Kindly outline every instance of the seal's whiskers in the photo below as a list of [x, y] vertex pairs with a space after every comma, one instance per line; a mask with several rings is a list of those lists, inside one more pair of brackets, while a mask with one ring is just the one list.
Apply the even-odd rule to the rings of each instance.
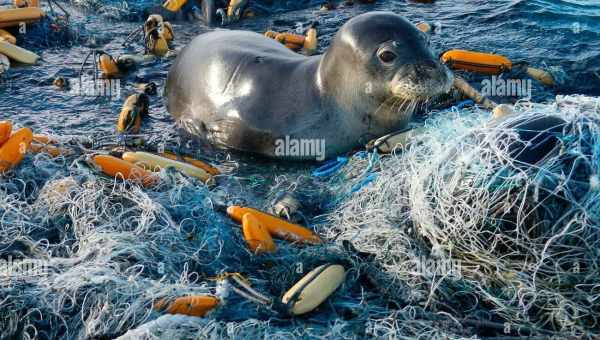
[[[397, 103], [403, 99], [395, 96], [388, 98], [381, 103], [373, 113], [372, 116], [375, 117], [377, 116], [384, 107], [389, 107], [391, 112], [396, 103]], [[388, 105], [388, 104], [393, 101], [394, 102], [390, 105]]]

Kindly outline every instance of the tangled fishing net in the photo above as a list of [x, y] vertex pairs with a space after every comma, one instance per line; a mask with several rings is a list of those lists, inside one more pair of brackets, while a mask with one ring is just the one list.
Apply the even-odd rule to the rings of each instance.
[[[405, 151], [388, 156], [360, 153], [350, 158], [348, 164], [330, 178], [314, 180], [306, 170], [280, 170], [270, 177], [265, 170], [249, 174], [231, 160], [221, 159], [223, 174], [217, 178], [218, 186], [208, 187], [173, 170], [162, 170], [160, 186], [146, 188], [102, 176], [81, 159], [29, 154], [21, 165], [0, 179], [0, 338], [124, 338], [359, 338], [363, 337], [406, 338], [473, 338], [477, 335], [577, 335], [598, 333], [599, 223], [598, 189], [600, 100], [583, 97], [559, 97], [554, 105], [522, 103], [516, 107], [522, 120], [532, 113], [561, 116], [568, 123], [558, 145], [532, 166], [523, 166], [508, 156], [518, 136], [499, 124], [489, 122], [489, 113], [475, 109], [442, 111], [427, 119], [424, 130]], [[304, 207], [303, 223], [314, 227], [326, 241], [323, 245], [300, 246], [278, 241], [276, 253], [255, 256], [247, 248], [239, 227], [223, 213], [227, 205], [244, 203], [264, 210], [278, 191], [295, 192]], [[313, 313], [294, 318], [235, 293], [226, 277], [239, 274], [255, 290], [276, 300], [310, 270], [324, 263], [341, 263], [348, 273], [344, 284]], [[170, 315], [154, 308], [158, 301], [190, 295], [217, 295], [224, 303], [206, 317]]]
[[99, 15], [111, 19], [116, 19], [143, 20], [144, 9], [162, 4], [162, 2], [157, 0], [137, 0], [133, 1], [121, 0], [116, 1], [114, 0], [69, 0], [70, 3], [86, 11], [95, 15]]
[[[427, 121], [425, 132], [415, 139], [411, 148], [380, 161], [377, 179], [369, 186], [354, 195], [329, 216], [329, 225], [322, 228], [332, 239], [351, 241], [358, 250], [374, 255], [375, 264], [386, 274], [381, 283], [383, 292], [405, 304], [421, 306], [428, 310], [448, 313], [458, 320], [471, 318], [490, 322], [489, 326], [503, 327], [505, 333], [583, 335], [592, 329], [597, 333], [600, 314], [598, 284], [600, 253], [598, 151], [600, 100], [581, 97], [559, 97], [553, 106], [524, 103], [517, 107], [519, 114], [507, 121], [534, 119], [538, 114], [559, 116], [567, 121], [556, 147], [533, 166], [524, 166], [512, 157], [515, 145], [521, 143], [518, 135], [502, 128], [503, 124], [489, 123], [489, 113], [452, 111]], [[351, 177], [365, 167], [365, 160], [356, 159], [341, 177]], [[341, 181], [340, 187], [348, 187], [348, 182]], [[534, 148], [526, 152], [543, 152]]]

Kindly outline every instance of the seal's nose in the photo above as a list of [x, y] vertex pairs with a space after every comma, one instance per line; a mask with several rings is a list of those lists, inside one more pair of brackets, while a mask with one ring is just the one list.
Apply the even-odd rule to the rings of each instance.
[[415, 65], [415, 71], [418, 77], [422, 77], [431, 76], [431, 74], [435, 71], [436, 67], [435, 63], [434, 65], [427, 64], [423, 63], [425, 64], [421, 64]]
[[435, 74], [437, 69], [437, 65], [433, 62], [425, 62], [423, 63], [407, 65], [399, 72], [400, 76], [412, 82], [419, 82], [431, 77]]

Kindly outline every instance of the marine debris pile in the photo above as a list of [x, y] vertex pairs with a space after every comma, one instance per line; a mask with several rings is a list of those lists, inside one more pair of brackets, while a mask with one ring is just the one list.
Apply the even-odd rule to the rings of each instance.
[[[462, 337], [475, 335], [576, 335], [597, 333], [598, 263], [598, 150], [600, 102], [586, 97], [558, 97], [554, 105], [521, 103], [515, 107], [516, 114], [499, 123], [490, 121], [490, 112], [477, 109], [449, 110], [435, 114], [410, 144], [386, 157], [361, 151], [330, 176], [312, 180], [307, 170], [286, 172], [287, 179], [271, 179], [261, 184], [269, 196], [291, 184], [301, 203], [319, 202], [323, 216], [305, 216], [306, 226], [315, 231], [323, 242], [274, 241], [275, 248], [257, 250], [245, 237], [252, 220], [230, 206], [245, 205], [267, 210], [269, 200], [251, 198], [256, 185], [250, 176], [236, 174], [235, 167], [222, 167], [214, 187], [170, 167], [155, 173], [156, 184], [148, 187], [103, 174], [87, 156], [40, 153], [28, 153], [19, 165], [4, 173], [0, 185], [0, 216], [2, 272], [0, 288], [0, 336], [26, 338], [129, 338], [172, 335], [181, 338], [212, 336], [229, 338], [274, 336], [280, 338], [378, 336]], [[518, 136], [503, 127], [508, 121], [528, 118], [532, 112], [560, 116], [566, 121], [564, 137], [533, 166], [524, 166], [508, 157]], [[301, 312], [299, 302], [287, 303], [282, 298], [301, 278], [311, 276], [306, 289], [317, 282], [332, 289], [317, 308]], [[78, 148], [62, 139], [56, 147]]]
[[[553, 106], [521, 102], [516, 108], [519, 113], [500, 124], [489, 121], [489, 113], [457, 111], [428, 121], [422, 134], [414, 137], [409, 148], [380, 162], [376, 180], [344, 202], [330, 217], [321, 231], [338, 243], [349, 241], [360, 251], [372, 256], [382, 294], [398, 299], [403, 304], [451, 315], [458, 324], [473, 317], [507, 333], [557, 335], [550, 330], [566, 332], [559, 336], [588, 334], [595, 326], [599, 318], [597, 280], [600, 261], [598, 218], [598, 143], [600, 103], [597, 99], [559, 96]], [[526, 149], [517, 136], [501, 127], [509, 121], [536, 119], [528, 114], [541, 112], [567, 120], [559, 133], [542, 133], [539, 138], [558, 139], [555, 147]], [[359, 179], [366, 160], [356, 160], [344, 169], [343, 178], [359, 175], [355, 181], [335, 179], [345, 191]], [[533, 166], [515, 160], [515, 150], [527, 152], [518, 156], [538, 158]]]
[[[581, 96], [557, 96], [553, 104], [537, 104], [524, 100], [493, 114], [483, 105], [467, 107], [464, 101], [446, 110], [431, 112], [410, 131], [380, 139], [363, 150], [343, 155], [325, 164], [275, 164], [207, 150], [181, 140], [174, 129], [157, 131], [150, 122], [163, 119], [149, 109], [162, 85], [158, 79], [138, 78], [133, 70], [151, 65], [176, 54], [173, 14], [147, 16], [149, 6], [161, 6], [159, 1], [118, 1], [70, 0], [72, 4], [108, 18], [149, 19], [126, 38], [123, 47], [132, 43], [140, 54], [121, 54], [115, 59], [94, 44], [80, 66], [79, 77], [91, 75], [95, 83], [137, 82], [118, 114], [101, 118], [117, 130], [109, 134], [101, 127], [87, 136], [71, 136], [68, 131], [40, 131], [28, 128], [32, 121], [0, 121], [0, 339], [274, 338], [278, 339], [399, 338], [457, 338], [542, 336], [560, 338], [600, 335], [600, 176], [600, 99]], [[28, 48], [83, 41], [67, 14], [44, 6], [47, 14], [23, 39], [14, 25], [1, 34], [0, 52], [12, 51], [11, 63], [29, 55], [15, 46], [15, 41]], [[309, 56], [330, 40], [312, 21], [305, 32], [292, 31], [293, 23], [284, 23], [264, 35]], [[233, 0], [221, 9], [222, 23], [309, 6], [317, 8], [322, 2], [251, 3]], [[445, 62], [457, 70], [472, 71], [473, 60], [493, 68], [489, 75], [509, 71], [514, 64], [504, 56], [452, 50]], [[549, 87], [547, 71], [520, 64], [528, 75]], [[515, 130], [514, 125], [535, 127], [540, 117], [557, 123], [549, 128]], [[191, 10], [192, 1], [168, 1], [174, 12]], [[68, 78], [54, 78], [54, 89], [68, 89]], [[334, 10], [333, 1], [326, 1], [323, 9]], [[113, 47], [111, 52], [134, 52]], [[6, 57], [0, 65], [11, 66]], [[373, 6], [369, 0], [356, 2]]]

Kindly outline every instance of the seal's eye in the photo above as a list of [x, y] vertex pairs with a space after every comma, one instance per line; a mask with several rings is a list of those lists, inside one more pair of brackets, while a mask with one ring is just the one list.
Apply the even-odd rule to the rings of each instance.
[[390, 51], [381, 51], [378, 56], [381, 61], [385, 63], [389, 63], [393, 62], [396, 58], [397, 57], [396, 54]]

